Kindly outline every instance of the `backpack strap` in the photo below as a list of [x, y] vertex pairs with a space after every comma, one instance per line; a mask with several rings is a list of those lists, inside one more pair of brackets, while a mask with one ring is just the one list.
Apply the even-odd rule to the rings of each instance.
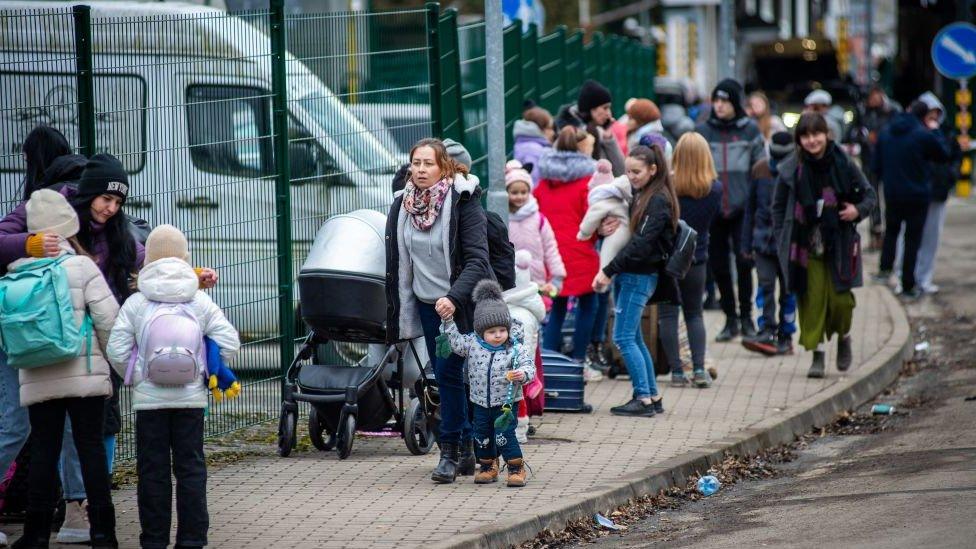
[[538, 212], [539, 220], [539, 231], [543, 230], [546, 219], [544, 215], [540, 212]]
[[151, 320], [156, 308], [156, 303], [147, 300], [147, 305], [143, 313], [146, 320], [138, 327], [134, 335], [132, 347], [130, 351], [130, 358], [128, 362], [123, 382], [127, 386], [131, 386], [133, 373], [140, 351], [138, 344], [139, 339], [145, 336], [145, 329]]
[[92, 349], [92, 339], [93, 325], [91, 317], [86, 310], [82, 323], [82, 331], [85, 335], [86, 341], [86, 351], [87, 373], [91, 374], [92, 370], [91, 363]]

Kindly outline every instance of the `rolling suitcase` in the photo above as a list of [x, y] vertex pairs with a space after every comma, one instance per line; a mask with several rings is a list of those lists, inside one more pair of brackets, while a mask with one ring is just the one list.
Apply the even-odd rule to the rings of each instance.
[[542, 353], [545, 401], [545, 412], [573, 412], [588, 413], [592, 412], [592, 407], [584, 402], [584, 392], [583, 365], [575, 362], [567, 356], [548, 350], [543, 350]]

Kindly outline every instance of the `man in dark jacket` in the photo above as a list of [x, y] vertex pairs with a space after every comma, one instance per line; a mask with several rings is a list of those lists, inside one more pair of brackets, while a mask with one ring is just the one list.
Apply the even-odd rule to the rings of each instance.
[[[879, 188], [879, 178], [873, 171], [873, 160], [876, 155], [877, 142], [881, 132], [901, 109], [897, 103], [888, 98], [882, 88], [876, 86], [870, 91], [858, 118], [857, 129], [853, 131], [852, 141], [861, 144], [861, 164], [866, 176], [877, 192]], [[870, 221], [870, 226], [872, 239], [871, 248], [880, 249], [883, 232], [882, 213], [880, 207], [874, 209]]]
[[[757, 335], [751, 318], [752, 280], [752, 262], [742, 254], [741, 244], [743, 213], [752, 182], [751, 169], [765, 155], [762, 135], [756, 123], [747, 116], [742, 105], [743, 90], [739, 83], [731, 79], [720, 81], [712, 93], [712, 111], [708, 120], [697, 127], [697, 131], [709, 142], [718, 176], [723, 188], [722, 207], [711, 228], [709, 247], [709, 265], [721, 293], [721, 306], [727, 317], [726, 326], [715, 339], [720, 342], [732, 340], [741, 333], [749, 338]], [[729, 256], [734, 250], [738, 284], [738, 316]]]
[[[954, 135], [947, 135], [946, 139], [950, 152], [950, 162], [932, 162], [932, 196], [922, 234], [915, 271], [916, 286], [924, 293], [931, 294], [938, 292], [938, 287], [933, 281], [937, 253], [946, 211], [946, 203], [958, 180], [962, 153], [960, 146]], [[917, 99], [927, 107], [923, 110], [919, 104], [916, 113], [924, 125], [942, 125], [945, 120], [945, 107], [933, 92], [925, 92]], [[900, 239], [898, 256], [903, 258], [904, 244]], [[900, 262], [896, 259], [896, 270]]]
[[[885, 232], [878, 279], [885, 282], [890, 277], [895, 259], [898, 236], [903, 224], [905, 228], [904, 240], [905, 246], [901, 277], [902, 295], [913, 300], [921, 295], [920, 289], [916, 288], [914, 272], [923, 231], [932, 194], [932, 162], [949, 162], [950, 153], [937, 121], [924, 126], [917, 115], [909, 111], [898, 114], [880, 135], [872, 169], [882, 182], [886, 201], [885, 220]], [[915, 102], [909, 110], [929, 111], [925, 103]]]

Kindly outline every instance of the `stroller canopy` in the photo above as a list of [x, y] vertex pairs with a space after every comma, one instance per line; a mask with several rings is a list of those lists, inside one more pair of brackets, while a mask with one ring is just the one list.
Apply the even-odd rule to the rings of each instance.
[[361, 209], [347, 214], [334, 216], [325, 222], [318, 231], [308, 256], [302, 267], [302, 272], [328, 271], [353, 273], [374, 276], [384, 279], [386, 273], [384, 240], [386, 220], [386, 216], [374, 210]]

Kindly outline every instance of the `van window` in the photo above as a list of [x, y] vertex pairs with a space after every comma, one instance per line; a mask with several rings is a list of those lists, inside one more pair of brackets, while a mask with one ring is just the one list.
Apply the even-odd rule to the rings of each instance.
[[271, 137], [268, 96], [267, 92], [258, 88], [220, 85], [192, 85], [187, 88], [186, 112], [191, 159], [195, 167], [205, 172], [242, 177], [258, 177], [272, 173]]
[[289, 155], [290, 167], [290, 180], [292, 184], [317, 183], [339, 185], [354, 185], [349, 175], [342, 172], [334, 159], [321, 145], [319, 141], [302, 125], [293, 116], [289, 115], [288, 120]]

